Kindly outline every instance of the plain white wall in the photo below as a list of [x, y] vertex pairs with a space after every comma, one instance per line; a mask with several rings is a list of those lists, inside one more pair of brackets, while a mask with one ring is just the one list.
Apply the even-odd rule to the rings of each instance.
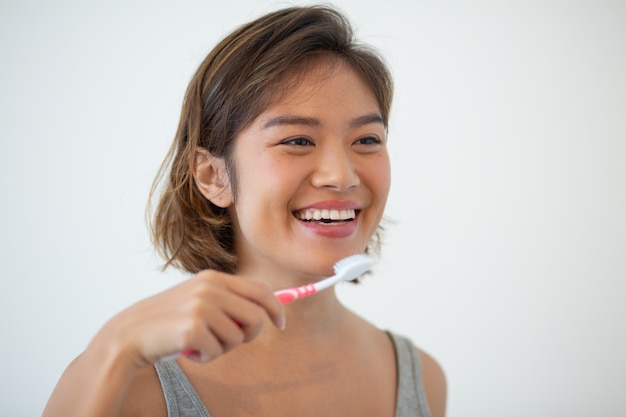
[[[390, 136], [394, 178], [387, 214], [394, 219], [377, 273], [358, 287], [340, 287], [345, 302], [378, 325], [404, 333], [440, 360], [449, 376], [449, 416], [626, 416], [626, 59], [626, 4], [622, 1], [364, 1], [344, 0], [335, 3], [350, 16], [363, 40], [382, 48], [398, 83]], [[287, 3], [247, 1], [110, 1], [106, 2], [13, 0], [0, 3], [0, 191], [1, 363], [0, 415], [38, 416], [60, 374], [108, 318], [130, 304], [183, 279], [177, 272], [160, 273], [145, 230], [144, 209], [151, 180], [173, 137], [186, 84], [202, 58], [217, 41], [236, 26]]]

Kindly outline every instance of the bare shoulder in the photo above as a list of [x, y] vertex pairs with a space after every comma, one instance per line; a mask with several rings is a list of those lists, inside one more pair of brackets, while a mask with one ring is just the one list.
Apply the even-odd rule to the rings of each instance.
[[431, 413], [432, 417], [445, 417], [447, 393], [447, 384], [445, 374], [439, 363], [430, 355], [418, 349], [421, 358], [423, 379], [425, 392]]
[[145, 416], [158, 417], [167, 417], [167, 410], [165, 401], [161, 386], [155, 368], [151, 366], [140, 370], [133, 380], [128, 390], [124, 400], [120, 414], [121, 417], [141, 417]]

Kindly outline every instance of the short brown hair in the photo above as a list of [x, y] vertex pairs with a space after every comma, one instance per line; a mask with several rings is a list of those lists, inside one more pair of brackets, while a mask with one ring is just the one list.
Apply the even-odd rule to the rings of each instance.
[[[358, 73], [370, 88], [378, 103], [385, 126], [387, 126], [393, 91], [391, 76], [384, 62], [374, 50], [355, 42], [351, 25], [342, 14], [328, 6], [289, 7], [270, 13], [242, 26], [220, 42], [203, 61], [189, 84], [184, 100], [178, 129], [173, 143], [159, 171], [151, 190], [151, 202], [163, 182], [161, 195], [151, 220], [152, 239], [158, 251], [166, 260], [165, 267], [172, 265], [193, 273], [206, 269], [234, 272], [236, 265], [236, 256], [234, 252], [232, 222], [228, 211], [213, 204], [201, 194], [194, 181], [193, 173], [197, 149], [204, 148], [215, 156], [224, 158], [235, 196], [236, 180], [232, 155], [234, 139], [283, 92], [279, 85], [291, 70], [307, 67], [308, 61], [320, 57], [336, 58], [347, 64]], [[151, 211], [149, 203], [148, 214], [150, 219]]]

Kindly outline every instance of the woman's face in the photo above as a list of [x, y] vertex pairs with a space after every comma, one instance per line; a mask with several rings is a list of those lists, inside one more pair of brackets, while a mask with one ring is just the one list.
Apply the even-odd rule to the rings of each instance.
[[364, 251], [382, 217], [390, 185], [390, 166], [386, 143], [386, 132], [378, 105], [372, 93], [355, 72], [343, 63], [332, 65], [322, 63], [296, 83], [294, 88], [260, 114], [236, 139], [234, 154], [235, 171], [237, 175], [237, 197], [231, 209], [235, 230], [235, 249], [238, 256], [239, 272], [265, 270], [272, 274], [286, 274], [307, 279], [330, 275], [335, 262], [347, 256]]

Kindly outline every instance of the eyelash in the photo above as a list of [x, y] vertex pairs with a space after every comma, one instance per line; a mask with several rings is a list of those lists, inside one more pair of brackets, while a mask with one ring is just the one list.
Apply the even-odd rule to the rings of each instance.
[[354, 144], [373, 145], [377, 145], [382, 143], [381, 139], [375, 136], [368, 136], [357, 139]]
[[304, 146], [310, 146], [314, 145], [310, 138], [303, 137], [292, 137], [281, 142], [279, 143], [283, 145]]

